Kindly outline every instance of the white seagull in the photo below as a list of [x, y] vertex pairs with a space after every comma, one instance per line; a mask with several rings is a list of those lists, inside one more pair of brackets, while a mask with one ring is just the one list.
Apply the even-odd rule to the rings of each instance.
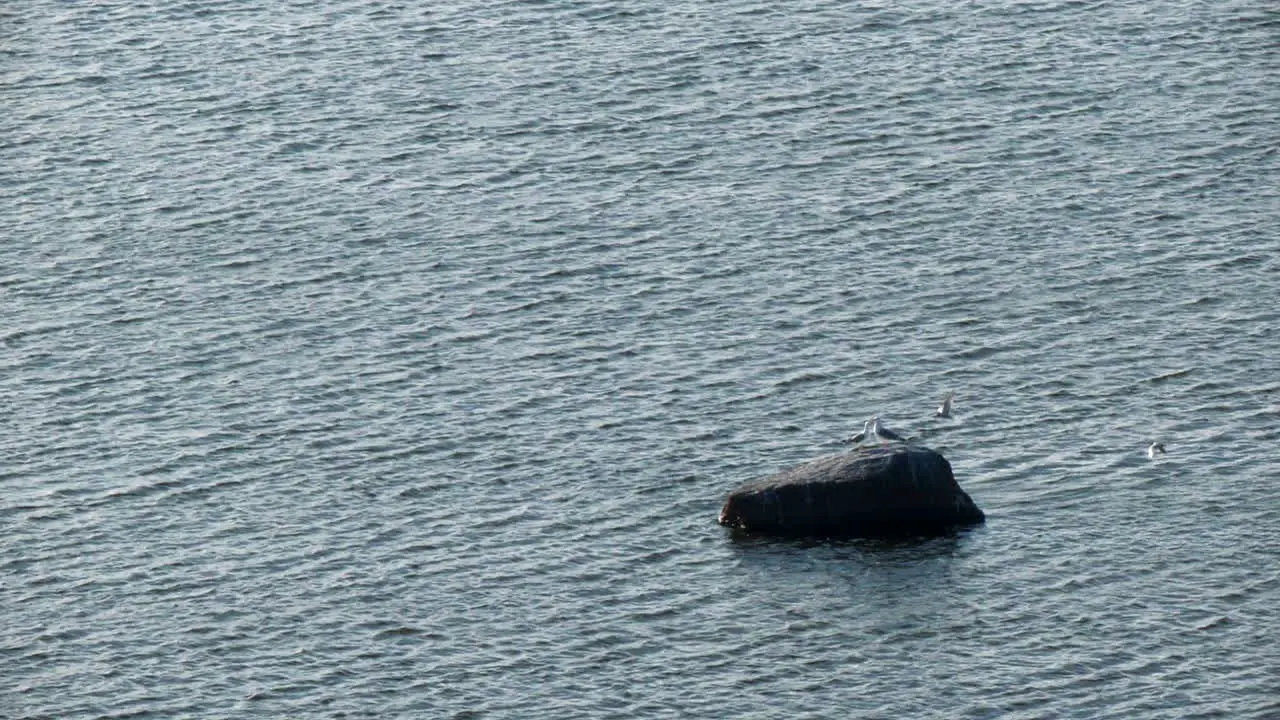
[[1167, 454], [1163, 444], [1159, 442], [1153, 442], [1147, 449], [1146, 454], [1149, 459], [1155, 459], [1157, 454]]
[[863, 442], [866, 438], [872, 434], [872, 429], [875, 423], [875, 419], [874, 417], [864, 422], [864, 425], [861, 431], [853, 436], [846, 440], [847, 443], [856, 444]]
[[849, 442], [853, 444], [858, 444], [870, 438], [874, 437], [882, 441], [887, 440], [891, 440], [901, 442], [906, 442], [903, 438], [897, 434], [883, 426], [877, 414], [865, 422], [862, 431], [850, 438]]
[[940, 417], [950, 417], [951, 415], [952, 399], [954, 395], [954, 391], [948, 391], [945, 395], [940, 406], [939, 406], [935, 412], [935, 416]]

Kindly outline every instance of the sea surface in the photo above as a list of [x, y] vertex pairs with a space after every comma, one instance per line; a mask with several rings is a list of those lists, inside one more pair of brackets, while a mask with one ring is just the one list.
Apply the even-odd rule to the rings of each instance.
[[[717, 2], [585, 1], [62, 2], [11, 0], [0, 7], [0, 711], [5, 720], [117, 718], [783, 718], [1153, 719], [1280, 718], [1280, 8], [1268, 1]], [[888, 426], [944, 453], [988, 523], [951, 537], [895, 543], [738, 537], [715, 523], [724, 496], [741, 482], [829, 453], [876, 412]], [[931, 417], [944, 392], [956, 392], [954, 418]]]

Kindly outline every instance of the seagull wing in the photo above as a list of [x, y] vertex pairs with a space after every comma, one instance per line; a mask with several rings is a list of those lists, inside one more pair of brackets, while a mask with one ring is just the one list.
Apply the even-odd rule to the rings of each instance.
[[879, 426], [877, 434], [881, 437], [891, 440], [897, 440], [895, 441], [905, 442], [905, 440], [899, 435], [888, 429], [883, 426]]
[[937, 410], [935, 415], [942, 417], [949, 417], [951, 413], [952, 399], [954, 395], [953, 391], [946, 393], [941, 404]]

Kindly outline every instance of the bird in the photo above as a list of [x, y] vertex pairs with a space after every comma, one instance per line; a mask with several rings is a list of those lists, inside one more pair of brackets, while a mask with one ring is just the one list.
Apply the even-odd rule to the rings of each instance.
[[940, 417], [950, 417], [951, 415], [952, 399], [954, 395], [954, 391], [948, 391], [945, 395], [940, 406], [935, 410], [935, 416]]
[[1157, 453], [1162, 454], [1166, 454], [1166, 450], [1162, 442], [1152, 442], [1150, 446], [1147, 449], [1146, 454], [1149, 459], [1155, 459]]
[[864, 422], [862, 430], [848, 439], [846, 442], [852, 444], [858, 444], [864, 441], [868, 436], [872, 434], [872, 429], [875, 421], [874, 417]]
[[890, 430], [881, 423], [879, 416], [873, 417], [874, 423], [872, 430], [873, 434], [883, 439], [905, 442], [905, 439], [896, 433]]
[[889, 440], [905, 442], [903, 438], [897, 434], [883, 426], [878, 415], [876, 415], [865, 421], [862, 431], [850, 438], [849, 442], [853, 444], [858, 444], [870, 438], [874, 437], [880, 440]]

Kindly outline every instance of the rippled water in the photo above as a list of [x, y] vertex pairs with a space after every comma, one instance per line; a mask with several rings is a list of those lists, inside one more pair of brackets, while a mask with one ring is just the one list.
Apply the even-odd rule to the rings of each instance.
[[[503, 2], [409, 6], [357, 0], [304, 3], [67, 4], [17, 1], [0, 9], [0, 218], [6, 231], [0, 272], [3, 426], [0, 442], [0, 716], [8, 718], [207, 717], [635, 718], [639, 717], [1258, 718], [1279, 716], [1280, 340], [1280, 17], [1268, 2], [723, 3], [718, 5]], [[946, 454], [989, 522], [958, 537], [898, 545], [737, 539], [714, 523], [723, 495], [743, 480], [828, 452], [874, 412]], [[953, 420], [929, 418], [944, 391], [957, 391]], [[1142, 452], [1156, 438], [1170, 451], [1152, 463]]]

